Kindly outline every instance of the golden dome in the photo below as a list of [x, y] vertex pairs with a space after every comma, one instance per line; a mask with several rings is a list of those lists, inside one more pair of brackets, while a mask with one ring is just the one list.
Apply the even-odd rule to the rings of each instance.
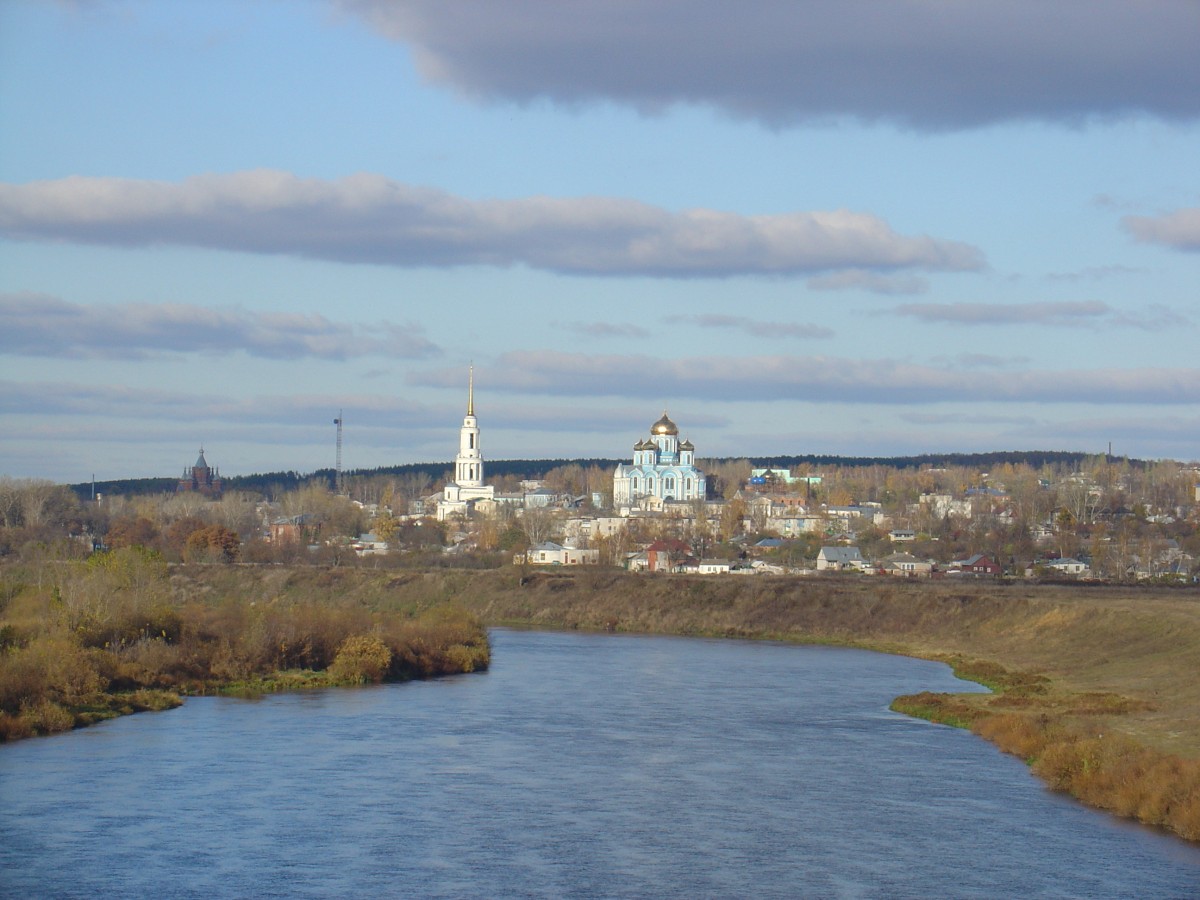
[[677, 426], [670, 419], [665, 411], [663, 415], [659, 420], [655, 422], [651, 428], [651, 435], [678, 435], [679, 431]]

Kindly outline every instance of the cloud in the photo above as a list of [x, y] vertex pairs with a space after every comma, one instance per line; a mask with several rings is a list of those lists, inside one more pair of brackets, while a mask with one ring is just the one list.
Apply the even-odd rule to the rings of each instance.
[[927, 279], [913, 275], [890, 275], [858, 270], [847, 270], [814, 277], [808, 280], [807, 285], [810, 289], [822, 291], [859, 290], [888, 295], [909, 295], [923, 293], [928, 289]]
[[912, 317], [924, 322], [972, 325], [1026, 325], [1082, 327], [1106, 326], [1156, 331], [1188, 326], [1192, 322], [1187, 317], [1161, 304], [1150, 304], [1134, 314], [1117, 311], [1102, 301], [1067, 301], [1057, 302], [1010, 304], [982, 304], [962, 303], [940, 304], [909, 304], [896, 307], [893, 311], [896, 315]]
[[1004, 357], [990, 354], [974, 353], [961, 353], [951, 357], [943, 356], [933, 357], [932, 361], [944, 366], [957, 369], [987, 369], [1010, 368], [1015, 366], [1027, 364], [1031, 359], [1026, 356], [1018, 356]]
[[1200, 208], [1183, 208], [1155, 217], [1127, 216], [1122, 219], [1122, 224], [1139, 242], [1160, 244], [1178, 250], [1195, 252], [1200, 251]]
[[628, 323], [592, 322], [572, 322], [570, 323], [555, 323], [557, 327], [591, 338], [645, 338], [651, 335], [650, 330]]
[[907, 304], [896, 307], [893, 311], [896, 315], [911, 317], [924, 322], [987, 325], [1035, 324], [1048, 326], [1061, 325], [1075, 325], [1092, 323], [1112, 313], [1111, 307], [1100, 301], [999, 304], [952, 303], [944, 304]]
[[[824, 403], [920, 404], [957, 401], [1054, 404], [1061, 403], [1172, 405], [1195, 404], [1200, 392], [1200, 369], [1162, 368], [1014, 371], [999, 377], [992, 371], [957, 371], [889, 359], [859, 360], [825, 356], [770, 355], [747, 357], [710, 356], [669, 359], [643, 355], [594, 355], [547, 351], [521, 351], [502, 354], [492, 366], [477, 370], [477, 376], [494, 391], [524, 395], [645, 397], [650, 384], [660, 397], [748, 402], [804, 399]], [[410, 373], [407, 380], [416, 385], [451, 387], [461, 382], [461, 371], [448, 369]]]
[[438, 355], [441, 350], [423, 336], [420, 326], [379, 323], [369, 326], [335, 323], [318, 314], [264, 313], [233, 309], [219, 310], [183, 304], [120, 304], [88, 307], [39, 293], [0, 293], [0, 353], [27, 356], [86, 358], [144, 359], [167, 352], [222, 355], [242, 351], [254, 356], [275, 359], [321, 358], [338, 360], [375, 354], [406, 358], [425, 358]]
[[804, 3], [729, 3], [725, 0], [574, 0], [570, 3], [415, 0], [333, 0], [339, 8], [358, 15], [385, 36], [409, 45], [422, 76], [476, 99], [527, 102], [545, 98], [565, 105], [612, 100], [652, 114], [677, 104], [701, 104], [773, 126], [844, 118], [895, 122], [922, 129], [961, 129], [1014, 120], [1066, 122], [1142, 113], [1181, 121], [1200, 115], [1200, 68], [1193, 63], [1200, 38], [1200, 5], [1176, 0], [1027, 0], [944, 2], [937, 0], [810, 0]]
[[664, 321], [668, 323], [692, 324], [704, 328], [741, 331], [755, 337], [764, 338], [779, 338], [812, 339], [833, 337], [835, 332], [827, 327], [810, 323], [803, 324], [766, 321], [752, 318], [717, 314], [703, 314], [701, 315], [684, 315], [667, 317]]
[[594, 197], [471, 201], [436, 190], [406, 185], [369, 173], [331, 181], [301, 178], [283, 171], [257, 170], [220, 175], [200, 175], [175, 183], [113, 178], [74, 177], [26, 184], [0, 184], [0, 235], [19, 240], [63, 241], [112, 246], [178, 245], [407, 267], [522, 266], [565, 274], [701, 278], [759, 275], [794, 276], [851, 268], [878, 270], [969, 271], [984, 267], [980, 250], [956, 241], [898, 234], [875, 215], [844, 210], [748, 215], [704, 209], [673, 212], [629, 199]]
[[1076, 283], [1084, 281], [1092, 282], [1105, 280], [1114, 277], [1145, 273], [1146, 269], [1115, 264], [1112, 265], [1089, 267], [1073, 272], [1062, 272], [1050, 273], [1045, 276], [1047, 281]]
[[444, 421], [444, 413], [423, 404], [402, 400], [390, 395], [373, 396], [360, 393], [321, 395], [260, 395], [230, 399], [205, 393], [145, 388], [139, 386], [62, 382], [32, 382], [0, 381], [0, 414], [31, 416], [75, 415], [81, 419], [114, 418], [160, 422], [217, 422], [246, 426], [311, 423], [332, 433], [332, 419], [340, 408], [346, 421], [385, 423], [398, 427], [421, 427]]

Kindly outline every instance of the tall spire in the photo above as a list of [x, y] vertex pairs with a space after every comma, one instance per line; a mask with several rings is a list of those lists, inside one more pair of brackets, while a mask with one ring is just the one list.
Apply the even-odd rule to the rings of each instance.
[[472, 416], [474, 415], [473, 406], [473, 362], [469, 368], [469, 393], [467, 415]]

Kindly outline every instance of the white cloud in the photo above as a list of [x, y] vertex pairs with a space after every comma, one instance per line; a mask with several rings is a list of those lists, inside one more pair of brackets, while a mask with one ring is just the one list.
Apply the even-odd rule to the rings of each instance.
[[1174, 249], [1195, 252], [1200, 251], [1200, 208], [1183, 208], [1154, 217], [1128, 216], [1122, 219], [1123, 226], [1140, 242], [1160, 244]]
[[1200, 71], [1194, 56], [1200, 41], [1200, 4], [1175, 0], [959, 0], [809, 0], [803, 3], [755, 2], [730, 4], [727, 0], [573, 0], [569, 3], [475, 0], [333, 0], [338, 7], [359, 15], [386, 36], [409, 45], [419, 70], [428, 79], [478, 99], [526, 102], [543, 97], [567, 105], [608, 99], [653, 113], [675, 104], [703, 104], [775, 126], [848, 117], [897, 122], [925, 129], [957, 129], [1022, 119], [1075, 123], [1086, 118], [1146, 113], [1169, 119], [1193, 119], [1200, 115]]
[[27, 356], [136, 359], [147, 358], [168, 352], [222, 355], [242, 351], [254, 356], [276, 359], [318, 358], [339, 359], [373, 355], [420, 359], [440, 354], [440, 350], [423, 336], [420, 326], [379, 323], [367, 326], [336, 323], [316, 314], [250, 312], [236, 309], [213, 309], [184, 304], [152, 304], [132, 303], [96, 306], [74, 304], [52, 296], [26, 292], [0, 294], [0, 353]]
[[628, 199], [597, 197], [473, 201], [364, 173], [333, 181], [300, 178], [286, 172], [258, 170], [221, 175], [201, 175], [176, 183], [110, 178], [73, 177], [20, 185], [0, 183], [0, 234], [13, 239], [63, 241], [114, 246], [178, 245], [408, 267], [523, 266], [577, 275], [676, 277], [726, 277], [744, 275], [802, 275], [844, 269], [950, 271], [979, 270], [984, 264], [981, 251], [962, 242], [898, 234], [883, 220], [871, 214], [844, 210], [748, 215], [704, 209], [673, 212]]

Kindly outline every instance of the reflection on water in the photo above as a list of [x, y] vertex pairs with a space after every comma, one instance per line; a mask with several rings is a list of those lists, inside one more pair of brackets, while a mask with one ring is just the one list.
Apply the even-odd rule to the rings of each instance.
[[1095, 812], [1044, 790], [1022, 764], [968, 734], [895, 715], [885, 708], [892, 696], [920, 690], [968, 689], [939, 664], [849, 650], [726, 641], [497, 631], [491, 672], [431, 682], [273, 696], [254, 701], [200, 697], [173, 711], [133, 716], [70, 734], [0, 747], [0, 894], [43, 896], [746, 897], [1185, 897], [1200, 894], [1200, 849]]

